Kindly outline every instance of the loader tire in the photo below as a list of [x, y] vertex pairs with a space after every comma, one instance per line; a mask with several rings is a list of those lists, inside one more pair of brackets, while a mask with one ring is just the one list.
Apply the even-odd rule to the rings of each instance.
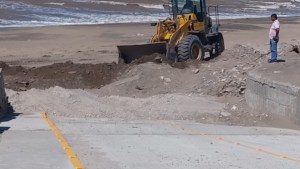
[[183, 38], [181, 42], [179, 43], [178, 48], [178, 59], [181, 60], [186, 61], [184, 60], [192, 59], [203, 60], [204, 58], [204, 51], [203, 46], [201, 42], [197, 36], [195, 35], [187, 35], [187, 36]]
[[222, 33], [219, 33], [218, 36], [218, 42], [217, 46], [218, 50], [218, 55], [220, 55], [223, 51], [224, 53], [225, 47], [224, 39]]

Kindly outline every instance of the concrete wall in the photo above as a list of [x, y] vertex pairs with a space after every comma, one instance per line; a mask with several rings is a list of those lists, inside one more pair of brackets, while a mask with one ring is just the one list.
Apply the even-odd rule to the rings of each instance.
[[0, 118], [4, 116], [7, 111], [7, 108], [8, 100], [5, 92], [4, 81], [2, 69], [0, 69]]
[[254, 72], [250, 72], [250, 74], [247, 80], [246, 99], [247, 104], [255, 111], [259, 113], [265, 113], [274, 114], [287, 117], [291, 120], [300, 125], [300, 87], [289, 84], [289, 83], [273, 81], [261, 76]]

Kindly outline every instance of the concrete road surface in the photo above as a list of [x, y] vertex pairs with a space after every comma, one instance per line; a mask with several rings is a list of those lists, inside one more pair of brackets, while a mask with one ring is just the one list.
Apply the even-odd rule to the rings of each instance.
[[40, 114], [25, 115], [21, 115], [14, 117], [3, 119], [0, 120], [0, 169], [72, 169], [73, 167], [71, 163], [53, 134], [46, 123], [42, 119]]
[[[234, 127], [202, 124], [184, 121], [133, 121], [98, 119], [83, 119], [59, 118], [59, 122], [56, 124], [72, 147], [73, 149], [87, 169], [197, 169], [201, 168], [210, 169], [222, 169], [226, 168], [231, 169], [263, 169], [267, 168], [278, 169], [293, 169], [300, 168], [300, 144], [299, 146], [300, 135], [299, 131], [269, 128]], [[26, 169], [30, 168], [47, 169], [71, 169], [72, 165], [65, 154], [51, 131], [39, 114], [34, 114], [30, 115], [21, 115], [16, 117], [16, 119], [6, 119], [0, 123], [0, 169]]]
[[63, 118], [57, 124], [74, 149], [85, 166], [90, 169], [178, 169], [197, 169], [201, 168], [206, 169], [264, 169], [268, 168], [277, 169], [293, 169], [300, 168], [300, 132], [298, 131], [269, 128], [236, 127], [201, 124], [191, 122], [179, 121], [135, 121], [84, 119], [71, 119]]

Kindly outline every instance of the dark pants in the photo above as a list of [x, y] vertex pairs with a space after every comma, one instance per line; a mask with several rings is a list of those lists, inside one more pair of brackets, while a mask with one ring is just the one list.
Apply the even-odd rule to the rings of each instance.
[[278, 40], [275, 40], [271, 39], [270, 41], [270, 45], [271, 57], [271, 61], [276, 61], [277, 59], [278, 53], [277, 52], [277, 48]]

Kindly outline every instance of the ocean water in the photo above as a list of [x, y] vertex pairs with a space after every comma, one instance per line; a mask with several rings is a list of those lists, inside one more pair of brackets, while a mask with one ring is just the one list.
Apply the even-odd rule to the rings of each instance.
[[[0, 27], [26, 27], [58, 25], [100, 24], [111, 23], [149, 22], [152, 22], [169, 17], [170, 17], [168, 0], [115, 0], [111, 1], [107, 0], [0, 0]], [[220, 5], [220, 17], [221, 19], [266, 17], [273, 13], [277, 13], [281, 16], [298, 16], [300, 13], [300, 0], [247, 0], [209, 0], [209, 5]]]

